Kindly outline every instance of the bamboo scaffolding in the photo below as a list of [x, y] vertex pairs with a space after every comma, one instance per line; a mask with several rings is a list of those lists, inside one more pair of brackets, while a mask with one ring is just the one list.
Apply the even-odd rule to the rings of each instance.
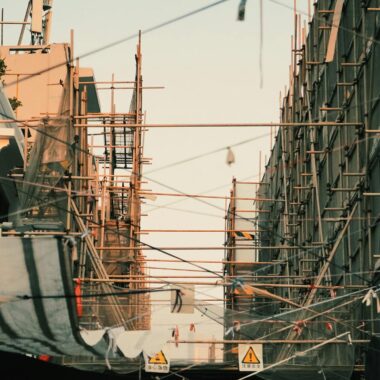
[[[71, 205], [74, 215], [75, 220], [86, 242], [90, 255], [89, 255], [93, 268], [97, 275], [99, 280], [103, 282], [112, 283], [109, 279], [108, 275], [98, 254], [94, 244], [91, 237], [86, 233], [86, 227], [81, 218], [78, 210], [74, 200], [71, 198]], [[116, 298], [113, 296], [109, 296], [110, 302], [116, 306], [111, 308], [116, 320], [118, 324], [125, 326], [126, 324], [120, 305]]]
[[[343, 201], [343, 194], [354, 192], [368, 197], [380, 195], [374, 192], [363, 192], [343, 177], [357, 176], [367, 180], [368, 171], [366, 166], [364, 174], [358, 162], [351, 167], [347, 157], [341, 159], [338, 179], [331, 190], [342, 202], [329, 204], [330, 198], [324, 205], [343, 205], [347, 200], [348, 207], [321, 207], [322, 193], [319, 170], [323, 170], [321, 162], [326, 159], [326, 167], [332, 163], [332, 149], [316, 150], [325, 147], [317, 141], [316, 131], [328, 129], [328, 134], [339, 130], [337, 138], [341, 139], [340, 149], [343, 154], [349, 140], [345, 134], [357, 127], [364, 127], [367, 134], [380, 132], [376, 129], [369, 129], [368, 122], [319, 121], [336, 117], [330, 111], [339, 113], [339, 120], [348, 119], [346, 101], [343, 106], [326, 103], [314, 114], [308, 98], [312, 90], [308, 87], [312, 73], [322, 68], [309, 66], [325, 65], [323, 54], [326, 46], [327, 33], [321, 33], [314, 49], [317, 54], [309, 54], [309, 47], [305, 47], [306, 31], [301, 31], [301, 17], [295, 11], [295, 28], [292, 43], [292, 64], [290, 68], [290, 86], [284, 97], [280, 123], [169, 124], [142, 124], [143, 114], [141, 107], [142, 91], [150, 87], [142, 86], [140, 40], [138, 46], [136, 65], [137, 72], [135, 81], [118, 81], [82, 82], [77, 78], [78, 84], [111, 84], [112, 98], [111, 113], [75, 115], [75, 103], [70, 104], [70, 111], [77, 133], [83, 133], [87, 136], [90, 129], [103, 128], [104, 145], [89, 144], [81, 146], [84, 150], [102, 148], [108, 149], [94, 177], [82, 169], [62, 178], [73, 180], [68, 189], [53, 187], [44, 188], [68, 193], [68, 208], [75, 211], [74, 224], [70, 212], [67, 216], [67, 230], [64, 236], [82, 237], [88, 235], [81, 241], [89, 258], [98, 278], [92, 278], [87, 271], [81, 278], [90, 285], [98, 282], [106, 284], [127, 283], [134, 289], [149, 288], [154, 289], [170, 281], [153, 281], [153, 279], [219, 279], [215, 281], [173, 282], [177, 284], [192, 284], [212, 286], [224, 286], [229, 297], [209, 301], [252, 300], [252, 295], [231, 294], [232, 279], [263, 279], [268, 280], [252, 286], [267, 288], [278, 288], [278, 292], [283, 295], [288, 291], [287, 299], [296, 300], [297, 289], [306, 289], [303, 305], [309, 305], [318, 290], [363, 289], [368, 285], [345, 283], [347, 277], [352, 277], [351, 273], [340, 272], [334, 276], [341, 276], [343, 284], [332, 286], [330, 270], [339, 245], [343, 243], [351, 228], [350, 224], [353, 220], [370, 222], [376, 218], [370, 215], [354, 217], [355, 210], [368, 209], [368, 203], [353, 206], [351, 194]], [[282, 144], [281, 156], [283, 163], [275, 167], [273, 162], [269, 163], [263, 177], [269, 170], [282, 172], [281, 183], [277, 190], [271, 181], [235, 182], [230, 196], [157, 193], [141, 189], [141, 166], [147, 158], [143, 158], [143, 132], [150, 128], [219, 128], [262, 127], [279, 128]], [[224, 229], [140, 229], [141, 199], [145, 195], [153, 195], [224, 200], [226, 220]], [[139, 242], [140, 233], [225, 232], [226, 246], [155, 247]], [[188, 275], [178, 276], [174, 275], [156, 276], [146, 274], [144, 270], [203, 272], [195, 269], [145, 267], [148, 262], [185, 264], [199, 263], [223, 265], [229, 274], [221, 281], [218, 276], [224, 270], [208, 276]], [[179, 259], [158, 259], [144, 257], [142, 252], [155, 250], [203, 252], [225, 250], [225, 258], [218, 260], [195, 260], [185, 263]], [[311, 339], [201, 340], [180, 340], [179, 343], [190, 344], [272, 343], [285, 344], [307, 344], [348, 343], [341, 335], [330, 340]], [[136, 91], [135, 113], [117, 113], [114, 106], [114, 90], [131, 89]], [[115, 173], [113, 153], [118, 149], [133, 149], [132, 170], [130, 176], [119, 176]], [[251, 246], [238, 245], [241, 240], [230, 235], [235, 232], [267, 233], [275, 244], [260, 245], [259, 237]], [[256, 228], [260, 224], [252, 218], [254, 229], [239, 229], [234, 225], [240, 213], [257, 213], [270, 227], [266, 229]], [[344, 68], [355, 70], [353, 82], [348, 81], [344, 70], [336, 91], [350, 91], [355, 89], [344, 88], [356, 85], [357, 69], [363, 65], [364, 61], [359, 63], [349, 62], [338, 63]], [[264, 198], [236, 197], [236, 184], [261, 185], [255, 192]], [[132, 223], [126, 223], [112, 218], [113, 201], [127, 204], [126, 216], [131, 218]], [[267, 210], [260, 209], [263, 204], [255, 210], [237, 209], [235, 203], [240, 200], [259, 202], [273, 202]], [[326, 242], [326, 229], [324, 222], [339, 222], [341, 226], [334, 243]], [[285, 269], [279, 274], [242, 274], [238, 271], [253, 271], [253, 266]], [[109, 274], [108, 270], [115, 264], [130, 264], [130, 274]], [[115, 137], [123, 134], [125, 129], [133, 136], [131, 145], [113, 143]], [[236, 259], [239, 250], [252, 252], [255, 261], [241, 261]], [[310, 147], [306, 143], [297, 147], [298, 132], [311, 134]], [[343, 263], [351, 269], [354, 243], [347, 238], [348, 262]], [[304, 218], [300, 212], [310, 196], [317, 213], [306, 210]], [[134, 298], [129, 304], [136, 316], [143, 303]], [[128, 235], [131, 242], [107, 242], [107, 233], [118, 239]], [[22, 234], [48, 235], [59, 236], [56, 232], [44, 231], [29, 231]], [[300, 275], [290, 275], [290, 264], [300, 264]], [[323, 217], [324, 212], [342, 212], [338, 217]], [[87, 204], [89, 197], [95, 198], [95, 206], [91, 211]], [[300, 245], [294, 237], [298, 234], [306, 241], [307, 245]], [[313, 284], [298, 284], [294, 282], [305, 279], [313, 279]], [[88, 188], [93, 185], [96, 191], [78, 191], [84, 184]], [[331, 25], [316, 25], [317, 30], [329, 30]], [[277, 233], [271, 222], [278, 222], [282, 227]], [[320, 14], [331, 15], [333, 10], [320, 10], [316, 9]], [[313, 222], [310, 240], [305, 240], [311, 228], [307, 222]], [[350, 119], [358, 120], [361, 116], [357, 110]], [[122, 88], [114, 85], [129, 83], [135, 86]], [[321, 96], [328, 100], [327, 89], [322, 89]], [[362, 231], [360, 235], [361, 242], [368, 236]], [[124, 182], [131, 182], [132, 186], [117, 186]], [[366, 343], [369, 341], [356, 339], [352, 343]], [[296, 245], [283, 245], [284, 241], [293, 243], [293, 237]], [[259, 179], [261, 179], [261, 155], [260, 151]], [[118, 307], [118, 301], [109, 300], [113, 306]], [[362, 253], [364, 243], [360, 243], [358, 252]], [[4, 231], [4, 235], [11, 235], [16, 231]], [[277, 212], [272, 210], [284, 206], [284, 210]], [[359, 62], [358, 52], [352, 59]], [[357, 150], [362, 149], [361, 144], [355, 143]], [[265, 321], [262, 323], [281, 323], [277, 321]], [[310, 272], [320, 269], [316, 276]], [[112, 254], [120, 254], [120, 258], [114, 258]], [[292, 184], [289, 178], [298, 178]], [[231, 211], [228, 207], [227, 201], [231, 201]], [[356, 90], [353, 99], [358, 100]], [[115, 313], [121, 322], [123, 317]], [[368, 145], [364, 153], [368, 156]], [[270, 260], [258, 261], [263, 257]], [[79, 160], [82, 164], [84, 153]], [[25, 126], [26, 131], [33, 126]], [[371, 240], [371, 230], [367, 239]], [[278, 283], [284, 280], [288, 283]]]

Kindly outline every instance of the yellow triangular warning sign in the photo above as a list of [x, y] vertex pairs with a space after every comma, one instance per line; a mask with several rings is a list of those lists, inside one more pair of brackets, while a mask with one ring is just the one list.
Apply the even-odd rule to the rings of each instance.
[[163, 352], [162, 350], [154, 356], [152, 357], [149, 357], [149, 364], [168, 364], [168, 362]]
[[249, 348], [244, 357], [242, 361], [242, 363], [247, 364], [260, 364], [260, 362], [255, 353], [252, 347], [249, 347]]

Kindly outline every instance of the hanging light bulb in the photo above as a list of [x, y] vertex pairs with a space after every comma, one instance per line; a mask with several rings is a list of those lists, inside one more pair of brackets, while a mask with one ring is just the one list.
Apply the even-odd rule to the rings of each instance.
[[231, 164], [235, 163], [235, 156], [233, 152], [230, 147], [227, 147], [227, 154], [226, 161], [227, 165], [231, 166]]

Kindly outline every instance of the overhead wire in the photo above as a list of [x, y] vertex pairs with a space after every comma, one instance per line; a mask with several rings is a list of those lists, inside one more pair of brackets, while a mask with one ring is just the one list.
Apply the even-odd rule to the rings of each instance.
[[[188, 209], [176, 208], [165, 205], [161, 205], [160, 209], [164, 209], [169, 210], [181, 212], [191, 214], [199, 215], [209, 217], [217, 218], [219, 219], [224, 218], [224, 216], [198, 211]], [[144, 205], [147, 206], [156, 206], [145, 202]]]
[[[219, 3], [221, 2], [216, 2]], [[277, 3], [279, 3], [278, 1]], [[275, 2], [275, 1], [274, 0], [274, 2]], [[216, 4], [216, 3], [215, 2], [215, 4]], [[162, 184], [161, 183], [161, 185], [162, 185]]]
[[[166, 207], [167, 206], [179, 203], [184, 201], [187, 199], [183, 199], [172, 202], [169, 202], [163, 205], [158, 205], [151, 209], [148, 209], [147, 212], [155, 211], [155, 210]], [[226, 187], [231, 185], [231, 183], [226, 184], [218, 186], [204, 191], [198, 194], [200, 195]], [[337, 151], [342, 149], [346, 149], [346, 145], [341, 145], [343, 146], [338, 146], [331, 149], [331, 152]], [[357, 140], [353, 144], [357, 145], [363, 142], [365, 142], [365, 138]], [[281, 162], [278, 167], [274, 170], [277, 171], [282, 169]], [[255, 177], [255, 175], [254, 175], [243, 179], [242, 181]], [[375, 98], [368, 101], [369, 102], [377, 99], [379, 98]], [[374, 136], [369, 137], [375, 139], [376, 137]], [[189, 199], [193, 199], [190, 197], [186, 198]], [[149, 180], [153, 181], [150, 177]], [[160, 185], [164, 187], [166, 186], [162, 185]]]
[[[309, 350], [316, 349], [318, 346], [316, 346], [310, 349]], [[244, 379], [248, 377], [253, 375], [254, 374], [241, 378]], [[292, 358], [288, 358], [288, 359], [285, 360], [287, 361]], [[308, 350], [305, 351], [306, 353]]]
[[274, 0], [273, 2], [275, 2]]
[[[300, 249], [302, 251], [306, 251], [314, 255], [313, 250], [306, 248], [299, 244], [295, 244], [291, 239], [272, 230], [263, 228], [268, 232], [274, 233], [278, 237], [289, 243], [296, 248]], [[147, 179], [160, 185], [168, 188], [179, 193], [187, 194], [171, 186], [166, 185], [159, 181], [153, 180], [151, 178], [144, 176]], [[252, 220], [237, 214], [236, 212], [234, 213], [227, 209], [227, 215], [232, 215], [236, 218], [247, 221], [252, 223]], [[198, 198], [193, 198], [196, 200], [203, 203], [215, 208], [225, 211], [224, 209], [209, 202]], [[333, 262], [329, 264], [340, 269], [345, 269], [345, 267], [337, 264]], [[316, 253], [315, 252], [315, 256], [326, 262], [327, 258], [323, 257]], [[363, 281], [368, 282], [368, 280], [364, 279], [362, 276], [356, 275], [358, 277]], [[258, 270], [264, 270], [264, 268], [259, 268]], [[296, 257], [300, 254], [296, 254], [295, 257]]]
[[[75, 149], [83, 152], [89, 155], [91, 154], [87, 151], [74, 146], [68, 142], [60, 139], [45, 132], [35, 126], [27, 125], [28, 124], [23, 122], [20, 124], [24, 124], [29, 127], [34, 129], [38, 132], [61, 143], [69, 146]], [[142, 176], [151, 181], [176, 192], [187, 196], [187, 194], [171, 186], [165, 184], [159, 181], [153, 179], [146, 176]], [[194, 198], [196, 200], [200, 202], [221, 210], [224, 212], [225, 210], [222, 208], [202, 199]], [[294, 245], [295, 248], [298, 248], [304, 251], [312, 252], [312, 250], [306, 248], [300, 245]], [[234, 216], [240, 219], [248, 221], [252, 223], [252, 220], [249, 219], [235, 213]], [[293, 243], [290, 239], [285, 237], [280, 234], [276, 233], [277, 236], [286, 241]], [[228, 215], [233, 214], [230, 210], [227, 210]], [[329, 264], [333, 266], [338, 266], [334, 262]], [[16, 119], [12, 118], [14, 122], [18, 122]], [[1, 114], [6, 117], [10, 116], [0, 113]], [[340, 265], [340, 269], [344, 269], [344, 267]], [[319, 258], [321, 257], [317, 254], [314, 254]], [[362, 280], [369, 282], [364, 279], [360, 276]], [[260, 268], [259, 270], [264, 270], [264, 268]], [[152, 245], [150, 248], [155, 249]], [[322, 259], [327, 260], [326, 257]], [[182, 259], [185, 263], [187, 261]], [[273, 231], [267, 230], [269, 231], [273, 233]], [[197, 264], [192, 263], [196, 266]], [[177, 259], [179, 257], [174, 257]], [[145, 244], [143, 245], [150, 246]]]
[[74, 294], [46, 294], [34, 295], [24, 294], [8, 296], [7, 294], [0, 294], [0, 297], [10, 297], [7, 302], [31, 300], [36, 299], [58, 299], [65, 298], [69, 299], [74, 298], [98, 298], [112, 296], [124, 296], [140, 294], [162, 292], [177, 292], [180, 290], [172, 289], [157, 288], [155, 289], [135, 289], [123, 291], [104, 292], [82, 293], [80, 295]]
[[[153, 180], [153, 179], [146, 176], [143, 176], [147, 179], [169, 189], [185, 195], [186, 194], [179, 190], [171, 186], [166, 185], [159, 181]], [[280, 234], [276, 233], [276, 236], [288, 242], [292, 243], [293, 246], [302, 250], [310, 252], [310, 250], [306, 249], [300, 245], [298, 244], [294, 244], [291, 239], [287, 238], [284, 236]], [[209, 205], [220, 210], [225, 211], [224, 209], [204, 200], [197, 198], [193, 198], [196, 200]], [[235, 213], [234, 216], [239, 218], [240, 219], [251, 222], [253, 221], [249, 219]], [[339, 269], [344, 269], [344, 266], [338, 266], [337, 264], [333, 262], [329, 264], [333, 266], [339, 267]], [[368, 280], [363, 278], [362, 276], [356, 275], [357, 276], [362, 280], [368, 283]], [[360, 142], [366, 141], [363, 139], [355, 142], [355, 144], [360, 144]], [[231, 211], [227, 209], [227, 213], [232, 215]], [[340, 149], [344, 149], [346, 147], [341, 145]], [[274, 232], [268, 229], [267, 231], [272, 233]], [[317, 254], [315, 255], [319, 258], [321, 257]], [[322, 258], [323, 260], [327, 260], [327, 258]], [[264, 270], [264, 268], [260, 268], [259, 270]]]
[[[151, 249], [159, 250], [160, 252], [168, 254], [169, 253], [163, 250], [159, 249], [156, 248], [156, 247], [150, 246], [153, 248]], [[187, 260], [185, 260], [181, 258], [181, 260], [182, 262], [194, 265], [194, 264]], [[118, 234], [122, 235], [121, 232], [114, 229], [107, 228]], [[208, 272], [217, 274], [218, 277], [223, 278], [225, 277], [221, 276], [215, 272], [213, 271], [207, 270]], [[160, 280], [160, 282], [169, 284], [173, 282], [162, 280]], [[142, 244], [146, 244], [137, 239], [135, 239], [136, 241], [141, 243]], [[173, 257], [177, 258], [175, 255], [169, 254], [170, 255]], [[65, 209], [65, 212], [69, 212], [69, 210]], [[208, 268], [206, 268], [200, 267], [203, 270]], [[71, 212], [72, 214], [74, 213], [72, 212]]]
[[[173, 257], [177, 257], [174, 255], [170, 254], [167, 252], [158, 248], [154, 248], [154, 249], [159, 251], [162, 253], [168, 254], [172, 256]], [[75, 214], [71, 211], [57, 205], [55, 206], [62, 209], [66, 212], [69, 213], [70, 213], [74, 215]], [[121, 232], [113, 229], [107, 228], [118, 234], [123, 236]], [[159, 280], [163, 283], [170, 284], [173, 282], [162, 280]], [[199, 267], [202, 269], [207, 269], [205, 270], [211, 273], [217, 273], [212, 271], [211, 271], [206, 268]], [[144, 244], [139, 239], [131, 238], [137, 242]], [[187, 263], [191, 263], [191, 262], [180, 258], [181, 260], [182, 261]], [[218, 277], [223, 278], [225, 278], [224, 277], [217, 274]], [[294, 311], [299, 311], [298, 309], [294, 309]], [[195, 265], [193, 262], [192, 265]], [[154, 247], [152, 246], [151, 246], [152, 248]]]
[[[186, 201], [187, 200], [191, 198], [183, 198], [178, 200], [166, 203], [163, 205], [159, 205], [147, 210], [148, 213], [159, 209], [162, 208]], [[199, 193], [197, 194], [201, 195], [209, 193], [213, 191], [219, 190], [223, 188], [231, 186], [231, 182], [227, 183], [226, 183], [210, 188]], [[258, 176], [258, 174], [254, 175], [251, 175], [247, 177], [246, 177], [242, 180], [247, 180]]]
[[[255, 336], [254, 338], [252, 337], [251, 337], [245, 333], [239, 333], [241, 334], [247, 338], [254, 340], [259, 340], [264, 338]], [[219, 322], [218, 318], [208, 316], [210, 319], [217, 323], [221, 324], [221, 322]], [[224, 351], [225, 353], [232, 352], [233, 348], [225, 350]], [[196, 363], [194, 364], [190, 366], [188, 366], [192, 368], [200, 364], [198, 363]], [[294, 324], [295, 326], [296, 322], [292, 324], [291, 323], [290, 329]], [[255, 323], [259, 323], [261, 321], [259, 320], [257, 321], [255, 321]], [[178, 373], [182, 372], [184, 370], [179, 370]], [[169, 375], [165, 376], [162, 378], [166, 378], [170, 376], [167, 376]], [[312, 330], [318, 331], [320, 330], [311, 329]], [[336, 336], [335, 339], [337, 339]], [[310, 327], [308, 328], [310, 329]]]
[[[89, 51], [78, 56], [73, 58], [73, 62], [67, 61], [61, 62], [57, 64], [53, 65], [46, 69], [41, 70], [31, 75], [27, 75], [22, 78], [19, 78], [17, 82], [18, 84], [32, 78], [36, 75], [40, 75], [60, 67], [65, 66], [69, 63], [74, 63], [78, 59], [82, 59], [117, 46], [122, 44], [128, 41], [135, 39], [139, 37], [139, 33], [134, 33], [127, 36]], [[220, 5], [231, 0], [219, 0], [178, 16], [142, 30], [141, 31], [141, 35], [147, 34], [160, 29], [198, 14]], [[8, 83], [11, 85], [16, 83], [16, 81]]]
[[272, 364], [262, 369], [253, 372], [247, 375], [241, 377], [237, 380], [244, 380], [251, 377], [269, 370], [282, 364], [286, 363], [290, 360], [295, 358], [299, 355], [304, 355], [307, 353], [317, 349], [338, 339], [342, 337], [347, 336], [351, 333], [345, 332], [327, 340], [322, 343], [315, 345], [300, 352], [296, 352], [296, 353], [286, 358]]
[[[339, 25], [334, 24], [332, 20], [331, 23], [326, 20], [326, 18], [315, 13], [313, 16], [313, 18], [319, 21], [323, 21], [324, 22], [326, 26], [335, 27], [336, 27], [350, 34], [360, 37], [364, 38], [365, 40], [369, 40], [369, 39], [365, 33], [358, 32], [356, 28], [350, 28]], [[278, 0], [267, 0], [270, 2], [277, 5], [290, 10], [292, 11], [296, 10], [293, 7]], [[302, 10], [298, 8], [296, 11], [301, 14], [305, 16], [309, 16], [307, 12]], [[371, 37], [370, 40], [377, 44], [380, 44], [380, 40]]]
[[153, 173], [180, 165], [213, 155], [213, 154], [225, 151], [229, 148], [237, 147], [266, 137], [270, 136], [270, 133], [266, 133], [247, 139], [225, 146], [206, 152], [193, 156], [177, 161], [164, 165], [146, 172], [147, 175]]
[[[60, 139], [45, 132], [35, 126], [28, 125], [23, 122], [25, 125], [35, 129], [39, 133], [40, 133], [61, 143], [69, 146], [77, 150], [79, 150], [89, 155], [91, 154], [87, 151], [74, 146], [68, 142]], [[187, 196], [187, 194], [171, 186], [169, 186], [159, 181], [150, 178], [146, 176], [142, 176], [145, 178], [169, 189]], [[220, 210], [225, 211], [224, 209], [211, 203], [199, 198], [193, 198], [198, 201], [211, 206]], [[300, 251], [306, 251], [310, 252], [317, 257], [321, 258], [317, 253], [314, 254], [311, 249], [307, 249], [301, 245], [294, 245], [294, 247], [302, 250]], [[163, 254], [164, 253], [170, 255], [174, 258], [179, 259], [184, 262], [190, 262], [183, 259], [178, 256], [173, 255], [168, 252], [161, 250]], [[285, 241], [292, 243], [291, 239], [287, 238], [277, 232], [276, 235]], [[249, 219], [235, 213], [234, 216], [240, 219], [248, 221], [252, 223], [252, 220]], [[333, 262], [329, 264], [333, 266], [339, 267], [339, 269], [344, 269], [344, 266], [339, 266]], [[151, 246], [147, 244], [143, 243], [145, 245], [151, 248], [156, 250], [160, 250], [159, 248]], [[362, 276], [356, 275], [362, 280], [369, 282], [365, 279]], [[230, 210], [227, 210], [228, 215], [233, 214]], [[198, 267], [207, 271], [207, 268], [200, 266]], [[258, 271], [265, 270], [264, 267], [257, 270]], [[298, 257], [299, 253], [294, 255], [294, 257]], [[6, 117], [10, 116], [0, 113], [1, 114]], [[192, 263], [192, 265], [198, 266], [198, 264]], [[12, 118], [16, 123], [17, 119]], [[327, 260], [327, 258], [322, 258], [324, 260]], [[273, 231], [267, 230], [269, 231], [273, 233]], [[222, 275], [218, 277], [223, 277]], [[213, 273], [212, 271], [209, 273]]]
[[[168, 283], [170, 282], [167, 281], [162, 281]], [[185, 260], [185, 262], [186, 262], [186, 261]]]
[[[230, 0], [220, 0], [196, 9], [148, 28], [141, 31], [141, 34], [147, 34], [165, 27], [172, 24], [203, 12], [220, 5], [229, 1]], [[135, 33], [114, 41], [80, 55], [74, 58], [73, 61], [77, 59], [82, 59], [119, 45], [130, 40], [137, 38], [140, 33]], [[46, 72], [48, 72], [62, 66], [66, 66], [69, 62], [65, 61], [33, 74], [34, 75], [28, 75], [18, 80], [18, 83], [31, 79], [35, 75], [40, 75]], [[355, 28], [346, 28], [338, 24], [339, 29], [343, 30], [357, 36], [367, 39], [366, 35], [358, 32]], [[292, 7], [277, 0], [267, 0], [273, 3], [293, 11]], [[320, 20], [325, 21], [325, 19], [315, 14], [313, 17]], [[302, 14], [307, 16], [308, 15], [305, 11], [297, 10]], [[380, 43], [378, 40], [371, 38], [374, 43]], [[10, 85], [16, 83], [15, 81], [9, 83]]]
[[[143, 242], [139, 239], [130, 237], [131, 239], [138, 243], [142, 244], [162, 253], [178, 260], [178, 262], [182, 262], [196, 267], [204, 271], [204, 272], [208, 272], [214, 274], [218, 277], [223, 278], [223, 276], [214, 271], [207, 268], [201, 266], [188, 260], [186, 260], [180, 257], [170, 253], [166, 251]], [[55, 207], [60, 210], [75, 216], [74, 212], [56, 204], [55, 203]], [[121, 236], [125, 236], [121, 232], [116, 229], [108, 227], [105, 227], [106, 230], [111, 231]], [[171, 285], [175, 285], [176, 283], [172, 281], [166, 281], [163, 279], [159, 279], [161, 284]], [[38, 200], [43, 201], [45, 200], [34, 195], [33, 198]], [[177, 286], [184, 289], [190, 289], [182, 285]], [[22, 213], [23, 211], [18, 210], [12, 214]], [[203, 295], [203, 292], [197, 291], [199, 293]], [[7, 177], [0, 177], [0, 179], [5, 178]], [[18, 191], [23, 192], [20, 188]], [[40, 184], [36, 184], [37, 186]], [[100, 222], [99, 225], [100, 227]]]

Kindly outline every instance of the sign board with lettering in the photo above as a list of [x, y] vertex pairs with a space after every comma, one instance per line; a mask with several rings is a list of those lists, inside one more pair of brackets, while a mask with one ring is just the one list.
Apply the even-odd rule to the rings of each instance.
[[262, 344], [238, 344], [239, 371], [246, 371], [253, 372], [264, 369], [263, 358], [263, 348]]
[[153, 356], [150, 356], [144, 353], [145, 365], [145, 372], [162, 373], [169, 373], [170, 367], [170, 359], [168, 351], [165, 347], [160, 351]]

